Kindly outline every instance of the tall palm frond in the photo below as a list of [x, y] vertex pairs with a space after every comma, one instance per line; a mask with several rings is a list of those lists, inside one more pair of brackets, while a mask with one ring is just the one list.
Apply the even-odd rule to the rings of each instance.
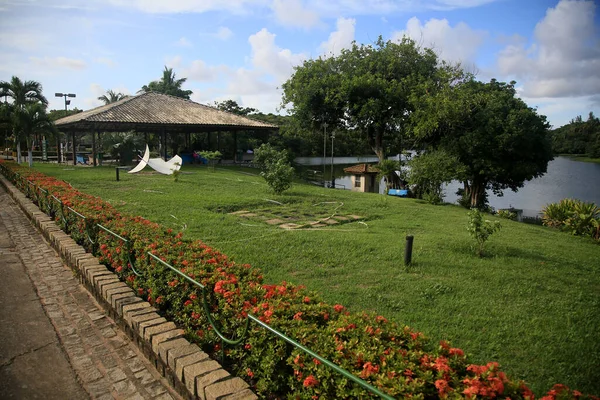
[[118, 101], [121, 100], [127, 96], [119, 92], [117, 93], [112, 90], [107, 90], [106, 94], [102, 96], [98, 97], [98, 100], [103, 101], [105, 105], [106, 104], [110, 104]]
[[187, 81], [187, 78], [183, 78], [177, 79], [175, 74], [172, 68], [165, 67], [163, 74], [160, 80], [151, 82], [147, 85], [142, 86], [140, 92], [148, 92], [152, 91], [167, 94], [178, 97], [189, 99], [191, 94], [194, 93], [190, 90], [184, 90], [180, 87]]

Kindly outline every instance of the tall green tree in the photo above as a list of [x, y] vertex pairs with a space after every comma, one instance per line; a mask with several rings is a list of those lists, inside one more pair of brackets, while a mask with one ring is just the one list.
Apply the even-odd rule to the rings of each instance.
[[172, 68], [168, 68], [165, 66], [161, 79], [156, 81], [151, 82], [147, 85], [142, 86], [140, 92], [148, 92], [153, 91], [187, 99], [190, 99], [190, 95], [194, 92], [190, 90], [183, 90], [182, 85], [188, 80], [185, 78], [177, 79], [175, 74]]
[[305, 128], [320, 129], [327, 123], [328, 130], [339, 128], [357, 130], [366, 137], [369, 145], [381, 161], [385, 159], [390, 142], [408, 133], [408, 118], [413, 109], [412, 97], [414, 91], [424, 82], [433, 79], [439, 66], [436, 54], [430, 49], [420, 47], [412, 40], [406, 37], [400, 42], [385, 41], [380, 37], [374, 45], [359, 45], [355, 42], [350, 49], [343, 50], [339, 56], [306, 61], [296, 68], [291, 78], [283, 84], [282, 107], [288, 107]]
[[103, 101], [105, 105], [108, 104], [116, 102], [126, 97], [127, 96], [122, 93], [118, 92], [119, 93], [112, 91], [114, 90], [107, 90], [105, 95], [98, 97], [98, 100]]
[[35, 103], [40, 103], [45, 106], [49, 103], [42, 93], [42, 85], [38, 82], [31, 80], [23, 81], [14, 75], [10, 81], [0, 81], [0, 97], [7, 97], [12, 99], [12, 104], [11, 123], [13, 127], [13, 133], [15, 137], [17, 150], [17, 162], [21, 163], [21, 143], [22, 135], [19, 129], [19, 113], [23, 111], [25, 105]]
[[431, 147], [445, 149], [449, 155], [456, 157], [461, 165], [461, 175], [456, 177], [464, 183], [464, 194], [469, 200], [470, 207], [479, 207], [487, 189], [491, 189], [497, 194], [501, 195], [503, 190], [508, 189], [516, 191], [527, 181], [540, 176], [546, 172], [548, 162], [553, 159], [549, 133], [549, 126], [545, 116], [539, 114], [516, 96], [515, 82], [507, 83], [499, 82], [493, 79], [487, 84], [469, 78], [457, 84], [447, 83], [445, 88], [436, 91], [432, 94], [424, 93], [417, 102], [419, 106], [411, 117], [419, 120], [414, 124], [420, 128], [415, 133]]
[[54, 133], [56, 129], [49, 117], [46, 111], [46, 106], [40, 102], [26, 104], [22, 109], [17, 112], [18, 121], [17, 122], [18, 130], [26, 139], [28, 154], [28, 164], [31, 168], [33, 164], [33, 143], [35, 138], [38, 137], [38, 143], [41, 141], [42, 135]]

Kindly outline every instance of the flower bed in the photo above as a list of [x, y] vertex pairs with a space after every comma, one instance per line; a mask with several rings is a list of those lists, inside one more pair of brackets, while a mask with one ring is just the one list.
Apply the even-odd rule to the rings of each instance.
[[[366, 313], [348, 313], [343, 305], [328, 305], [317, 294], [285, 282], [278, 285], [264, 284], [260, 270], [247, 264], [237, 264], [225, 255], [201, 242], [186, 240], [183, 235], [140, 217], [123, 215], [101, 199], [79, 192], [64, 182], [14, 164], [0, 161], [0, 171], [53, 217], [79, 243], [96, 254], [103, 263], [109, 266], [143, 298], [148, 301], [187, 332], [187, 336], [216, 358], [225, 353], [225, 366], [233, 373], [247, 380], [260, 396], [271, 398], [285, 397], [306, 399], [321, 398], [363, 398], [374, 396], [307, 353], [288, 344], [257, 324], [251, 323], [248, 335], [239, 346], [221, 348], [222, 343], [213, 330], [204, 313], [201, 290], [146, 255], [150, 252], [208, 288], [208, 306], [219, 330], [234, 339], [243, 335], [246, 318], [250, 314], [311, 349], [323, 357], [393, 397], [444, 398], [513, 398], [532, 399], [533, 395], [524, 383], [510, 380], [493, 361], [485, 365], [471, 365], [463, 351], [444, 342], [434, 345], [422, 334], [378, 316]], [[555, 385], [544, 398], [590, 398], [561, 385]], [[94, 229], [99, 224], [125, 238], [127, 243], [102, 229]], [[49, 193], [44, 194], [29, 182]], [[140, 275], [135, 274], [131, 262]], [[83, 215], [85, 219], [67, 208]]]

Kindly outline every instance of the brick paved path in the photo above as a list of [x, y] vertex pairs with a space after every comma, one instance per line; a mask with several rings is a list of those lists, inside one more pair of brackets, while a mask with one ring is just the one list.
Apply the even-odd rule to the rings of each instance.
[[106, 314], [44, 239], [0, 185], [0, 399], [169, 399], [180, 399], [147, 359]]

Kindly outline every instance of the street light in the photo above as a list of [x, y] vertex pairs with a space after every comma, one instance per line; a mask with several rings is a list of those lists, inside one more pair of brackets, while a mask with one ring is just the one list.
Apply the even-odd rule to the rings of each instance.
[[332, 132], [331, 137], [331, 187], [334, 188], [335, 188], [334, 172], [334, 142], [335, 134], [336, 133]]
[[326, 163], [326, 140], [327, 138], [326, 129], [328, 125], [326, 122], [324, 124], [323, 122], [324, 134], [324, 139], [323, 158], [322, 162], [323, 164], [323, 182], [325, 186]]
[[76, 96], [76, 94], [70, 93], [64, 93], [57, 92], [56, 94], [55, 92], [55, 97], [64, 97], [65, 103], [65, 117], [67, 112], [67, 107], [70, 103], [70, 100], [67, 100], [67, 98], [75, 98]]
[[[67, 115], [67, 111], [68, 113], [67, 107], [70, 103], [70, 100], [66, 99], [68, 98], [75, 98], [77, 94], [69, 93], [64, 93], [56, 92], [54, 97], [64, 97], [65, 105], [65, 118]], [[57, 163], [59, 163], [61, 159], [60, 138], [60, 133], [57, 133]]]

